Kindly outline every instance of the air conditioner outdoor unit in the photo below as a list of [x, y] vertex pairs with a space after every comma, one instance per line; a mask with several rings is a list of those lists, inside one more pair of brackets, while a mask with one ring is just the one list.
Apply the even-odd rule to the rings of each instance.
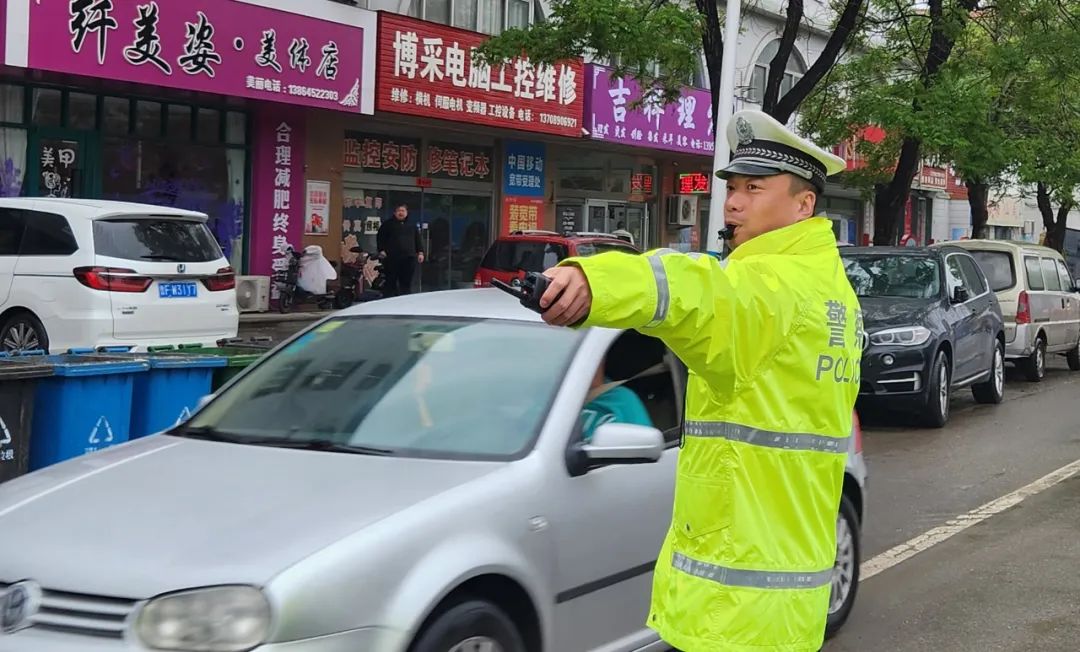
[[679, 226], [696, 226], [699, 202], [699, 196], [695, 195], [677, 195], [677, 222]]
[[270, 290], [271, 280], [269, 276], [238, 276], [236, 290], [238, 307], [240, 312], [264, 312], [269, 310]]

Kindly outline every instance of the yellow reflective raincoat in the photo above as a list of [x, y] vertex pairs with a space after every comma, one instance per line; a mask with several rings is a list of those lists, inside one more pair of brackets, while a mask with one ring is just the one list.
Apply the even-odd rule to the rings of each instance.
[[592, 310], [583, 325], [633, 329], [661, 338], [690, 369], [683, 442], [678, 465], [673, 520], [656, 565], [649, 625], [670, 644], [686, 652], [815, 652], [822, 647], [836, 550], [835, 531], [854, 405], [860, 383], [861, 313], [838, 252], [829, 219], [812, 218], [753, 239], [737, 248], [724, 265], [709, 255], [657, 250], [638, 256], [614, 253], [563, 261], [583, 269], [592, 290]]

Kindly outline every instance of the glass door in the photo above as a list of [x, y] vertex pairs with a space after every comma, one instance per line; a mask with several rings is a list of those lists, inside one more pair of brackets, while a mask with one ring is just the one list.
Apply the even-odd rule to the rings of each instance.
[[100, 187], [95, 168], [88, 163], [96, 157], [92, 148], [96, 146], [96, 140], [92, 134], [62, 129], [39, 128], [32, 133], [28, 151], [27, 196], [67, 198], [79, 197], [83, 198], [99, 196]]
[[492, 199], [487, 195], [447, 194], [440, 192], [424, 191], [423, 196], [423, 208], [422, 221], [427, 228], [422, 232], [428, 257], [421, 270], [422, 290], [441, 290], [473, 287], [473, 280], [477, 269], [491, 242]]
[[648, 240], [649, 229], [648, 208], [646, 204], [630, 204], [626, 210], [626, 223], [625, 230], [630, 232], [634, 240], [634, 244], [643, 251], [647, 250], [649, 245]]

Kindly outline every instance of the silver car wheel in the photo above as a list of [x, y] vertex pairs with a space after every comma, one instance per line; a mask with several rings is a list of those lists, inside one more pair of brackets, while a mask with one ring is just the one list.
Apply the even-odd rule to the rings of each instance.
[[460, 642], [451, 647], [447, 652], [503, 652], [502, 646], [494, 639], [484, 636], [475, 636]]
[[854, 559], [855, 555], [853, 534], [846, 520], [842, 514], [837, 516], [836, 529], [837, 552], [832, 577], [829, 614], [835, 613], [841, 609], [851, 592], [855, 568]]
[[995, 391], [999, 394], [1003, 393], [1004, 377], [1003, 363], [1002, 354], [1000, 346], [995, 346], [994, 360], [993, 361], [994, 367], [993, 371], [994, 377], [994, 385]]
[[950, 393], [948, 371], [945, 365], [942, 365], [939, 374], [939, 404], [942, 417], [948, 417], [949, 397]]
[[1037, 373], [1040, 378], [1044, 376], [1045, 372], [1045, 352], [1043, 346], [1036, 346], [1036, 365]]
[[20, 321], [10, 327], [5, 335], [2, 343], [5, 351], [12, 352], [22, 352], [34, 350], [40, 347], [40, 340], [35, 330], [26, 322]]

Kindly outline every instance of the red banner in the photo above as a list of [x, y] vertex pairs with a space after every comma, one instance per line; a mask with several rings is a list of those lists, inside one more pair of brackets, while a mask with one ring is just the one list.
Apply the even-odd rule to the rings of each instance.
[[506, 196], [504, 200], [500, 233], [504, 235], [521, 230], [534, 230], [539, 228], [542, 218], [543, 199], [511, 196]]
[[380, 13], [379, 24], [377, 90], [377, 110], [581, 138], [585, 89], [584, 68], [580, 59], [550, 66], [533, 64], [525, 56], [500, 66], [482, 66], [472, 60], [471, 51], [487, 39], [485, 35], [394, 14]]

